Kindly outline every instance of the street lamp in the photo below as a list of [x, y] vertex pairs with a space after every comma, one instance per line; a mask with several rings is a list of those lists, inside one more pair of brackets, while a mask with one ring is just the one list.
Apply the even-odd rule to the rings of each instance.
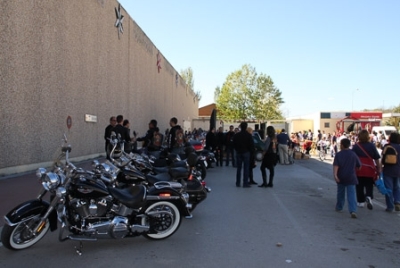
[[360, 90], [358, 89], [354, 90], [352, 92], [352, 111], [354, 111], [353, 107], [354, 99], [354, 92]]

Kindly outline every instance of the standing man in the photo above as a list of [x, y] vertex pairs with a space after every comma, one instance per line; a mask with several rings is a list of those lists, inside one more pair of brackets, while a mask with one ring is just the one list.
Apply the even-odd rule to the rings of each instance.
[[288, 153], [288, 146], [291, 141], [288, 135], [285, 131], [285, 129], [282, 129], [280, 134], [277, 135], [278, 149], [279, 154], [280, 164], [289, 164]]
[[233, 167], [237, 166], [235, 165], [234, 148], [233, 141], [233, 137], [235, 134], [233, 125], [232, 124], [229, 128], [229, 130], [226, 134], [226, 166], [229, 166], [229, 158], [232, 157], [232, 163]]
[[223, 164], [223, 156], [225, 140], [225, 135], [223, 132], [223, 127], [219, 127], [217, 135], [217, 148], [216, 153], [217, 151], [216, 158], [217, 162], [216, 165], [219, 166], [219, 164], [222, 168]]
[[169, 131], [168, 136], [167, 142], [168, 144], [168, 148], [170, 152], [175, 151], [177, 151], [173, 153], [178, 153], [178, 149], [174, 149], [179, 147], [177, 143], [177, 141], [176, 137], [177, 131], [182, 129], [180, 125], [176, 124], [178, 123], [178, 121], [176, 117], [172, 117], [174, 118], [171, 118], [169, 124], [171, 128]]
[[115, 116], [111, 116], [109, 120], [109, 124], [105, 129], [104, 140], [105, 138], [105, 146], [106, 156], [108, 160], [111, 160], [109, 155], [108, 146], [110, 143], [109, 139], [111, 135], [111, 133], [117, 122], [116, 123], [116, 118]]
[[243, 188], [247, 188], [251, 187], [249, 183], [250, 161], [250, 155], [254, 153], [255, 148], [253, 139], [251, 134], [247, 132], [247, 123], [243, 121], [240, 125], [240, 132], [236, 133], [233, 138], [233, 143], [236, 154], [237, 173], [236, 174], [236, 187], [240, 187], [241, 180], [241, 176], [242, 164], [243, 166]]
[[123, 126], [123, 117], [122, 115], [118, 115], [116, 118], [117, 124], [113, 129], [113, 130], [116, 134], [120, 134], [120, 137], [123, 142], [124, 140], [124, 150], [126, 153], [128, 149], [128, 145], [131, 140], [130, 136], [129, 131], [126, 127]]

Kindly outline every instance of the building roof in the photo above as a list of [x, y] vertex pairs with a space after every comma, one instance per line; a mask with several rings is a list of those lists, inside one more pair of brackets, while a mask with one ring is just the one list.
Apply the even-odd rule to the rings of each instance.
[[213, 110], [216, 109], [216, 104], [214, 103], [207, 105], [199, 108], [198, 115], [200, 117], [210, 117]]

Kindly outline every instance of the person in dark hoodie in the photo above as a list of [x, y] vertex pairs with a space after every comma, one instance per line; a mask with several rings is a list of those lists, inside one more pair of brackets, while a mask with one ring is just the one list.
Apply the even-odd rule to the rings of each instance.
[[236, 133], [233, 137], [233, 143], [236, 155], [237, 172], [236, 175], [236, 187], [240, 187], [241, 181], [241, 177], [242, 165], [243, 167], [243, 187], [246, 188], [251, 187], [249, 183], [250, 161], [250, 155], [254, 153], [255, 148], [253, 139], [251, 134], [247, 132], [247, 123], [243, 121], [240, 125], [240, 132]]
[[177, 118], [176, 117], [172, 117], [174, 118], [171, 118], [169, 124], [171, 128], [169, 131], [167, 140], [168, 148], [170, 152], [178, 153], [180, 149], [181, 145], [177, 137], [177, 132], [182, 132], [183, 134], [181, 126], [177, 124], [178, 122]]

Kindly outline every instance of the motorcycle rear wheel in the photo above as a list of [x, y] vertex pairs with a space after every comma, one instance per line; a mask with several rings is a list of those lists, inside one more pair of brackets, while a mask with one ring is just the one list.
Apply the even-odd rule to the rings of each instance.
[[48, 220], [46, 220], [46, 224], [38, 234], [34, 235], [32, 229], [36, 227], [40, 220], [40, 215], [36, 215], [38, 216], [26, 221], [18, 224], [14, 226], [4, 225], [1, 235], [1, 241], [6, 248], [13, 250], [18, 250], [25, 249], [32, 246], [38, 242], [42, 239], [49, 229], [50, 225]]
[[180, 225], [181, 221], [181, 215], [179, 210], [176, 205], [170, 202], [166, 201], [156, 202], [152, 203], [146, 208], [145, 213], [161, 211], [165, 210], [173, 214], [173, 216], [166, 214], [162, 214], [153, 218], [146, 217], [142, 218], [141, 225], [150, 225], [150, 229], [157, 233], [147, 233], [143, 235], [147, 238], [154, 240], [160, 240], [165, 239], [174, 234], [178, 229]]

